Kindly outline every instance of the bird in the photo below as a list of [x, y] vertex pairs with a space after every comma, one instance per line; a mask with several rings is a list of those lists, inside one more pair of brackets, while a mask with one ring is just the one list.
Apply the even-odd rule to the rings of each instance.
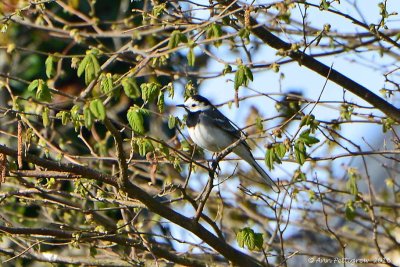
[[200, 95], [195, 95], [188, 97], [184, 104], [176, 105], [185, 109], [187, 113], [186, 125], [187, 125], [189, 134], [194, 143], [202, 148], [215, 153], [222, 151], [237, 142], [237, 144], [231, 151], [244, 160], [257, 171], [260, 177], [269, 186], [276, 192], [280, 192], [279, 188], [276, 184], [261, 166], [257, 162], [252, 154], [249, 146], [243, 138], [243, 132], [233, 125], [230, 120], [226, 117], [206, 98]]

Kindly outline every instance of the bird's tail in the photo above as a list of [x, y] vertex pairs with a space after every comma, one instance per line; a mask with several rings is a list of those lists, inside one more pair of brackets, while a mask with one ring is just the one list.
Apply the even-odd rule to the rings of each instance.
[[266, 184], [272, 188], [274, 192], [279, 193], [280, 191], [279, 187], [276, 184], [260, 165], [257, 162], [254, 158], [250, 151], [250, 150], [246, 144], [247, 143], [243, 143], [235, 148], [233, 152], [243, 159], [254, 168], [258, 172], [260, 177]]
[[277, 185], [265, 171], [255, 160], [254, 161], [250, 163], [256, 170], [260, 175], [260, 176], [267, 185], [271, 187], [274, 192], [279, 193], [280, 191], [279, 187]]

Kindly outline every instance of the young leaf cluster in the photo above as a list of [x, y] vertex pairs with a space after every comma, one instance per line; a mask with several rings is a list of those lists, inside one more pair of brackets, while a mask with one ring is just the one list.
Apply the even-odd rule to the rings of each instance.
[[140, 97], [141, 95], [141, 90], [138, 85], [135, 78], [130, 77], [126, 77], [122, 79], [121, 83], [124, 91], [126, 95], [130, 98], [135, 99]]
[[253, 229], [247, 227], [240, 230], [239, 231], [236, 236], [237, 244], [238, 242], [239, 247], [243, 248], [245, 245], [250, 251], [257, 250], [261, 250], [263, 245], [263, 235], [260, 233], [255, 233]]
[[152, 83], [144, 83], [140, 85], [141, 90], [142, 94], [142, 98], [145, 103], [151, 102], [158, 96], [160, 92], [161, 86], [160, 84], [155, 82], [150, 82]]
[[[220, 25], [216, 23], [212, 23], [214, 24], [209, 25], [206, 31], [206, 37], [209, 39], [216, 39], [222, 36], [222, 29]], [[222, 40], [217, 40], [213, 42], [214, 46], [218, 48], [222, 43]]]
[[281, 164], [282, 163], [281, 159], [283, 158], [287, 151], [287, 146], [283, 143], [275, 143], [277, 144], [273, 144], [267, 149], [265, 157], [265, 162], [268, 168], [271, 170], [275, 167], [273, 165], [276, 161], [276, 163]]
[[54, 76], [55, 72], [54, 63], [55, 65], [56, 60], [54, 56], [50, 55], [51, 56], [48, 56], [45, 62], [46, 74], [47, 78], [52, 78]]
[[253, 76], [252, 72], [250, 68], [246, 66], [241, 64], [242, 65], [239, 65], [238, 69], [235, 75], [234, 82], [234, 89], [237, 90], [238, 90], [240, 86], [248, 86], [249, 82], [252, 81], [253, 81]]
[[134, 132], [140, 134], [144, 134], [145, 132], [144, 121], [144, 117], [148, 115], [148, 111], [142, 108], [135, 105], [131, 107], [130, 108], [127, 113], [127, 117], [129, 124]]
[[355, 168], [348, 168], [347, 172], [348, 176], [348, 180], [346, 184], [347, 189], [349, 190], [352, 195], [357, 196], [358, 192], [357, 179], [358, 181], [361, 177], [357, 169]]
[[52, 98], [49, 87], [48, 87], [46, 82], [41, 79], [35, 79], [37, 80], [33, 80], [29, 85], [27, 89], [29, 92], [33, 92], [35, 94], [35, 98], [40, 101], [50, 102]]
[[301, 165], [303, 165], [305, 161], [308, 157], [306, 150], [307, 145], [309, 147], [319, 142], [319, 139], [315, 137], [310, 135], [311, 130], [307, 129], [300, 134], [299, 138], [295, 141], [294, 148], [295, 157], [297, 162]]
[[171, 36], [169, 40], [168, 47], [170, 49], [176, 48], [180, 43], [187, 43], [188, 41], [187, 37], [183, 33], [178, 30], [176, 30], [171, 33]]
[[88, 50], [85, 56], [81, 62], [80, 63], [77, 72], [78, 77], [80, 77], [84, 72], [85, 74], [85, 82], [87, 85], [96, 78], [99, 74], [101, 70], [99, 63], [96, 57], [97, 52], [93, 50]]
[[100, 77], [100, 90], [105, 94], [111, 94], [114, 85], [113, 78], [111, 73], [108, 73], [104, 75], [102, 74]]

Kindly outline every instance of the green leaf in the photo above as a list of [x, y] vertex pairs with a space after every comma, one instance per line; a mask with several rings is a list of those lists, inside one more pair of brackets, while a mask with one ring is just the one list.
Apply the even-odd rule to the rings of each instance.
[[243, 248], [245, 246], [250, 250], [261, 250], [263, 245], [264, 240], [263, 239], [263, 235], [260, 233], [256, 233], [250, 228], [247, 227], [242, 229], [238, 232], [236, 237], [238, 245]]
[[274, 168], [273, 164], [276, 163], [280, 164], [282, 163], [281, 159], [283, 158], [287, 151], [286, 150], [286, 146], [282, 143], [275, 143], [277, 144], [272, 144], [267, 150], [265, 157], [265, 162], [268, 168], [271, 170]]
[[142, 140], [141, 138], [141, 142], [137, 142], [139, 155], [143, 157], [145, 156], [147, 151], [146, 150], [146, 146], [145, 142], [142, 141], [143, 139]]
[[239, 36], [243, 39], [244, 39], [246, 44], [250, 41], [250, 33], [251, 33], [249, 29], [250, 28], [245, 27], [247, 28], [242, 28], [238, 33]]
[[299, 141], [300, 140], [306, 144], [308, 146], [310, 146], [319, 142], [319, 139], [313, 136], [310, 136], [310, 129], [306, 129], [308, 130], [303, 131], [300, 135]]
[[172, 49], [178, 46], [179, 42], [179, 37], [180, 31], [173, 31], [171, 35], [169, 40], [168, 47], [170, 49]]
[[157, 104], [158, 109], [160, 113], [163, 113], [164, 112], [165, 102], [164, 96], [164, 92], [160, 90], [158, 95]]
[[173, 115], [169, 115], [168, 120], [168, 125], [169, 129], [173, 129], [175, 127], [176, 123], [176, 119]]
[[127, 113], [127, 117], [129, 124], [134, 132], [141, 134], [144, 134], [145, 130], [144, 126], [144, 122], [143, 113], [140, 108], [136, 106], [131, 106]]
[[274, 169], [274, 165], [273, 167], [274, 161], [274, 157], [275, 157], [273, 148], [272, 147], [268, 149], [267, 149], [265, 157], [265, 163], [266, 165], [269, 169], [270, 170]]
[[101, 68], [99, 63], [96, 57], [92, 52], [89, 56], [90, 56], [92, 64], [93, 64], [94, 72], [94, 73], [96, 76], [101, 72]]
[[246, 66], [244, 66], [245, 73], [246, 79], [247, 77], [246, 83], [246, 87], [248, 84], [249, 79], [251, 81], [253, 81], [253, 76], [252, 72], [250, 68]]
[[91, 101], [89, 105], [89, 107], [91, 112], [97, 119], [104, 120], [106, 116], [106, 112], [105, 107], [103, 103], [100, 99], [96, 99], [92, 101]]
[[85, 84], [87, 85], [95, 78], [96, 74], [95, 75], [94, 65], [89, 61], [90, 62], [86, 65], [85, 72]]
[[392, 127], [395, 123], [395, 122], [392, 118], [388, 117], [389, 118], [384, 118], [381, 120], [383, 129], [384, 134], [385, 133], [390, 130], [392, 129]]
[[90, 257], [95, 258], [98, 253], [96, 248], [92, 246], [91, 245], [89, 249], [90, 255]]
[[99, 74], [101, 70], [101, 68], [95, 54], [99, 53], [95, 50], [93, 49], [86, 52], [86, 55], [79, 65], [77, 72], [78, 77], [80, 77], [85, 71], [85, 83], [88, 84], [96, 78]]
[[239, 66], [239, 67], [235, 75], [234, 82], [234, 89], [237, 90], [238, 90], [240, 86], [244, 84], [245, 80], [245, 71], [242, 66]]
[[103, 93], [107, 94], [111, 92], [113, 88], [113, 81], [111, 73], [107, 73], [104, 77], [102, 74], [103, 78], [101, 80], [100, 84], [100, 88]]
[[161, 85], [157, 83], [153, 82], [149, 83], [145, 83], [141, 84], [142, 98], [145, 103], [152, 102], [159, 93], [160, 88], [161, 90]]
[[319, 143], [320, 141], [319, 139], [313, 136], [309, 136], [305, 139], [305, 143], [309, 146], [313, 144]]
[[66, 124], [70, 121], [71, 115], [69, 111], [61, 111], [56, 114], [56, 118], [61, 118], [62, 125], [68, 125]]
[[340, 115], [343, 120], [350, 120], [354, 110], [354, 106], [349, 104], [342, 104], [341, 106]]
[[153, 7], [152, 12], [152, 13], [154, 17], [158, 17], [165, 11], [166, 7], [166, 3], [161, 3], [163, 4], [156, 5]]
[[307, 157], [305, 143], [300, 140], [296, 140], [294, 147], [294, 151], [296, 160], [300, 165], [303, 165]]
[[29, 85], [27, 89], [27, 90], [31, 92], [36, 91], [34, 90], [38, 87], [39, 81], [38, 79], [34, 80], [29, 84]]
[[76, 104], [71, 108], [70, 112], [71, 116], [72, 119], [76, 121], [79, 120], [81, 106], [77, 104]]
[[84, 72], [89, 61], [90, 60], [88, 55], [87, 54], [79, 64], [79, 66], [77, 72], [78, 77], [80, 77], [83, 73]]
[[270, 68], [276, 73], [278, 73], [280, 69], [280, 65], [274, 62], [274, 63], [271, 64]]
[[144, 138], [137, 138], [136, 141], [136, 143], [138, 147], [138, 151], [141, 157], [142, 155], [142, 157], [146, 156], [147, 153], [151, 151], [154, 151], [154, 148], [151, 142], [148, 140]]
[[325, 0], [321, 0], [320, 5], [320, 10], [325, 10], [329, 9], [330, 5], [330, 4], [329, 2]]
[[293, 178], [295, 179], [293, 180], [300, 181], [306, 181], [307, 179], [305, 173], [301, 171], [301, 168], [298, 168], [294, 173]]
[[55, 60], [54, 56], [50, 55], [49, 55], [46, 60], [45, 62], [46, 72], [46, 76], [49, 78], [53, 77], [55, 73], [55, 69], [54, 66]]
[[176, 30], [172, 32], [171, 35], [168, 45], [168, 48], [171, 49], [172, 49], [178, 46], [180, 42], [185, 43], [189, 42], [188, 41], [187, 37], [182, 33], [178, 30]]
[[126, 77], [122, 79], [121, 83], [125, 93], [129, 98], [135, 99], [141, 96], [141, 91], [139, 87], [136, 82], [136, 78]]
[[357, 179], [358, 181], [361, 177], [357, 169], [355, 168], [348, 168], [347, 173], [348, 171], [348, 180], [346, 184], [347, 189], [349, 190], [351, 194], [356, 196], [357, 195], [359, 191], [358, 192]]
[[50, 119], [49, 114], [50, 112], [48, 107], [46, 106], [43, 108], [42, 117], [43, 126], [46, 127], [50, 125]]
[[187, 54], [188, 65], [190, 66], [194, 66], [196, 57], [195, 58], [194, 49], [192, 48], [190, 48], [188, 53]]
[[354, 204], [354, 201], [348, 201], [345, 205], [345, 215], [346, 219], [350, 220], [354, 220], [355, 216], [356, 216], [356, 212]]
[[285, 144], [281, 143], [280, 143], [276, 145], [275, 148], [276, 153], [279, 158], [283, 158], [287, 151], [286, 152], [286, 148]]
[[315, 120], [315, 116], [313, 115], [305, 115], [304, 117], [303, 115], [300, 125], [300, 127], [305, 126], [307, 126], [306, 125], [310, 127], [310, 132], [313, 133], [314, 133], [316, 129], [317, 129], [319, 125], [319, 121]]
[[261, 131], [264, 129], [263, 122], [262, 118], [258, 116], [256, 118], [255, 125], [258, 130]]
[[89, 107], [87, 106], [86, 105], [83, 109], [84, 120], [84, 124], [86, 128], [90, 130], [93, 124], [94, 120], [94, 118], [92, 112], [91, 112]]
[[[221, 37], [222, 35], [222, 29], [220, 25], [215, 23], [213, 23], [207, 28], [206, 35], [208, 39], [217, 38]], [[218, 48], [222, 43], [222, 40], [218, 40], [214, 41], [214, 46]]]
[[166, 87], [166, 89], [168, 93], [169, 98], [172, 98], [170, 99], [174, 98], [174, 88], [173, 83], [170, 82]]
[[231, 73], [232, 71], [232, 67], [228, 64], [227, 63], [224, 67], [223, 71], [222, 72], [223, 76], [224, 75], [228, 73]]
[[46, 82], [41, 79], [39, 79], [38, 82], [38, 84], [36, 88], [36, 99], [40, 100], [38, 101], [43, 101], [50, 102], [52, 98], [52, 96]]

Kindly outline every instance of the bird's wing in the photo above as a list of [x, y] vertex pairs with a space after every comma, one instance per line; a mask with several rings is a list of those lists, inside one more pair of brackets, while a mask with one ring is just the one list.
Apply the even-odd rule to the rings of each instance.
[[[205, 111], [202, 115], [204, 120], [208, 123], [209, 123], [221, 129], [227, 133], [235, 139], [240, 139], [242, 136], [242, 131], [233, 125], [232, 124], [229, 119], [222, 114], [218, 109], [214, 108], [213, 109]], [[243, 140], [242, 144], [245, 144], [247, 148], [249, 148], [248, 144]]]

